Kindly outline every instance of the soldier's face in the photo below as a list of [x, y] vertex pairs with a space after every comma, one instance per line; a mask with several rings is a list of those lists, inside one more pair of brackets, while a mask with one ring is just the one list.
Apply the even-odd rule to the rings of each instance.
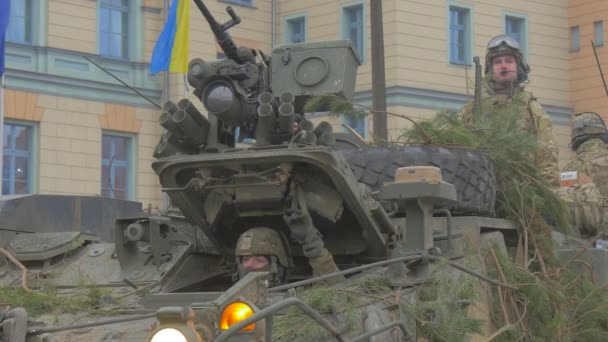
[[269, 263], [268, 259], [264, 256], [257, 255], [253, 255], [251, 256], [243, 256], [241, 260], [242, 265], [244, 269], [252, 271], [253, 270], [258, 270], [268, 265]]
[[511, 81], [517, 79], [517, 65], [515, 57], [510, 55], [499, 55], [501, 56], [494, 57], [492, 61], [492, 69], [495, 81]]

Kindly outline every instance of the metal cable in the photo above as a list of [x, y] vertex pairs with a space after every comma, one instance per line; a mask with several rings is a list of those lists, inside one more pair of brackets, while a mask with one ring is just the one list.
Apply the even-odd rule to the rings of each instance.
[[463, 266], [449, 260], [445, 258], [440, 257], [431, 255], [427, 255], [429, 259], [435, 261], [442, 261], [449, 265], [466, 273], [473, 276], [497, 286], [505, 288], [512, 290], [517, 290], [517, 288], [510, 285], [502, 283], [471, 270]]
[[156, 312], [152, 313], [129, 317], [112, 319], [101, 321], [71, 325], [58, 327], [44, 328], [34, 328], [28, 329], [27, 334], [30, 335], [39, 335], [45, 333], [49, 333], [70, 330], [84, 328], [92, 327], [111, 324], [118, 323], [140, 320], [156, 317]]
[[313, 283], [337, 276], [341, 275], [345, 275], [357, 272], [398, 262], [404, 262], [417, 260], [421, 258], [420, 252], [415, 254], [398, 258], [390, 259], [370, 264], [360, 266], [341, 271], [335, 272], [328, 274], [292, 283], [274, 287], [270, 288], [268, 292], [275, 292], [284, 290]]

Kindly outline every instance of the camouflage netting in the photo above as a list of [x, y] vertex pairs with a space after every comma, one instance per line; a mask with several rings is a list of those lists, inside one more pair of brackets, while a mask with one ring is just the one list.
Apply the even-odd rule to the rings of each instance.
[[[535, 159], [539, 144], [535, 137], [521, 129], [519, 111], [512, 107], [506, 107], [488, 117], [479, 118], [466, 127], [456, 112], [439, 112], [434, 119], [415, 123], [397, 139], [389, 143], [400, 145], [417, 144], [478, 149], [491, 156], [497, 167], [497, 198], [496, 211], [499, 217], [511, 219], [518, 225], [521, 233], [522, 259], [514, 263], [501, 252], [492, 250], [479, 255], [485, 262], [487, 272], [496, 279], [514, 285], [518, 290], [491, 288], [489, 293], [492, 304], [490, 313], [480, 318], [491, 323], [494, 333], [484, 341], [608, 341], [608, 294], [606, 286], [599, 288], [594, 285], [591, 271], [587, 274], [574, 274], [566, 269], [571, 261], [560, 267], [555, 254], [555, 246], [550, 234], [554, 228], [571, 234], [570, 219], [565, 204], [558, 196], [550, 180], [545, 179], [531, 161]], [[431, 341], [453, 341], [464, 333], [476, 333], [467, 323], [458, 323], [456, 332], [446, 321], [430, 324], [417, 316], [418, 331]], [[319, 108], [347, 112], [357, 112], [352, 105], [336, 98], [327, 97], [310, 102]], [[485, 292], [478, 289], [472, 293], [473, 301], [481, 301]], [[450, 334], [425, 330], [429, 325], [448, 330]], [[394, 115], [412, 120], [402, 115], [387, 113]], [[435, 312], [439, 313], [443, 310], [436, 308]]]
[[[481, 288], [478, 280], [459, 272], [444, 264], [436, 264], [433, 270], [433, 283], [407, 288], [392, 288], [387, 278], [382, 274], [382, 269], [353, 278], [342, 284], [332, 287], [317, 286], [306, 289], [300, 289], [297, 294], [305, 303], [322, 314], [349, 337], [355, 337], [365, 332], [365, 324], [366, 310], [371, 306], [385, 312], [384, 324], [397, 320], [409, 322], [410, 329], [415, 323], [418, 336], [425, 336], [431, 341], [465, 342], [471, 334], [481, 333], [483, 321], [466, 315], [471, 303], [476, 300], [475, 295], [476, 289]], [[295, 307], [284, 314], [275, 317], [273, 339], [277, 341], [292, 341], [331, 340], [330, 334], [314, 321]], [[472, 267], [478, 267], [479, 262], [474, 255], [464, 262]], [[396, 329], [389, 333], [398, 340]]]

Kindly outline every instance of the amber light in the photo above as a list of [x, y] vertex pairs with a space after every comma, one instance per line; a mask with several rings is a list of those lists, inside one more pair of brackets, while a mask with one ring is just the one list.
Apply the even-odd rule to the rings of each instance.
[[[248, 305], [242, 302], [234, 302], [226, 307], [222, 313], [220, 320], [220, 328], [223, 330], [227, 330], [232, 326], [245, 319], [253, 315], [254, 313], [253, 309]], [[255, 323], [254, 323], [241, 329], [243, 331], [250, 331], [255, 329]]]

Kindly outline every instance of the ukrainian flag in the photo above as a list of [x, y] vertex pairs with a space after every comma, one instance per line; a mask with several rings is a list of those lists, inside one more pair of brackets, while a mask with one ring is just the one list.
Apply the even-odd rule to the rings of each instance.
[[[5, 47], [5, 39], [9, 21], [10, 7], [10, 0], [0, 0], [0, 77], [4, 72]], [[2, 111], [0, 107], [0, 114]]]
[[151, 60], [150, 71], [154, 74], [160, 71], [166, 71], [186, 73], [188, 66], [189, 28], [190, 0], [173, 0], [165, 26], [156, 43]]

